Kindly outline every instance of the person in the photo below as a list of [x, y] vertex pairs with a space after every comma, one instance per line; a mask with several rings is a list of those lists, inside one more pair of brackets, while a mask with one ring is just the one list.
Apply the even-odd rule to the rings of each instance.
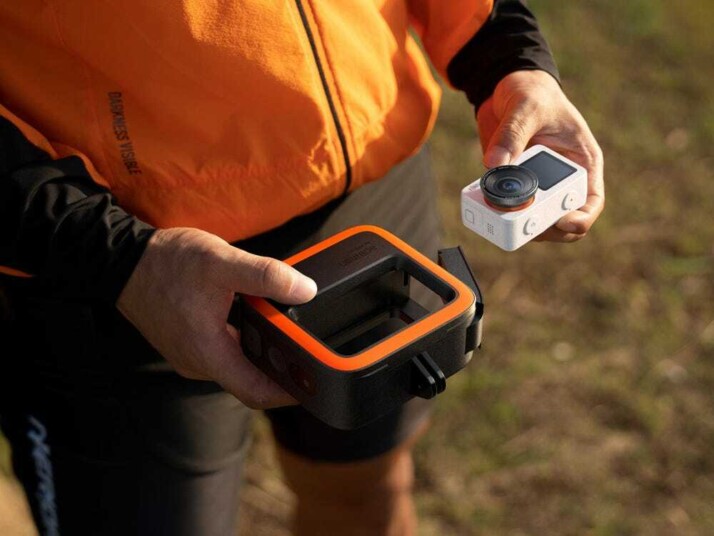
[[439, 87], [410, 29], [416, 31], [435, 70], [474, 104], [486, 166], [511, 163], [529, 144], [543, 143], [585, 166], [589, 174], [588, 202], [540, 236], [545, 240], [570, 243], [585, 236], [604, 206], [603, 157], [587, 123], [562, 91], [554, 61], [532, 13], [521, 1], [341, 0], [79, 3], [48, 3], [33, 0], [0, 6], [0, 247], [4, 311], [0, 410], [2, 429], [13, 447], [13, 468], [24, 487], [40, 534], [119, 534], [224, 535], [235, 533], [237, 499], [253, 409], [267, 410], [286, 481], [298, 498], [292, 525], [295, 535], [415, 534], [411, 448], [428, 425], [429, 405], [420, 399], [355, 432], [336, 431], [317, 421], [249, 362], [240, 351], [240, 334], [226, 321], [235, 292], [300, 304], [314, 297], [316, 284], [279, 260], [347, 226], [366, 223], [379, 224], [431, 256], [438, 246], [439, 222], [426, 142], [439, 106]]

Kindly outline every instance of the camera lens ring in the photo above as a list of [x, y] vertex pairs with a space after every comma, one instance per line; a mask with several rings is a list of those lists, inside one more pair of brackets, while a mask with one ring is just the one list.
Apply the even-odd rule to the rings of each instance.
[[487, 202], [495, 208], [512, 209], [528, 203], [532, 201], [538, 189], [539, 184], [537, 175], [532, 171], [524, 167], [515, 165], [505, 165], [492, 168], [485, 173], [480, 181], [483, 194]]

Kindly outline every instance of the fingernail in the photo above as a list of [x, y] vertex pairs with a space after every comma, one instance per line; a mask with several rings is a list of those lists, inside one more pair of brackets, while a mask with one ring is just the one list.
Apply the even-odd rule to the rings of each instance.
[[493, 167], [510, 164], [511, 160], [511, 154], [508, 150], [503, 147], [499, 146], [494, 146], [486, 155], [484, 160], [487, 167], [491, 168]]
[[317, 290], [317, 286], [314, 280], [301, 274], [297, 278], [297, 279], [291, 293], [295, 300], [303, 303], [311, 300], [316, 294]]

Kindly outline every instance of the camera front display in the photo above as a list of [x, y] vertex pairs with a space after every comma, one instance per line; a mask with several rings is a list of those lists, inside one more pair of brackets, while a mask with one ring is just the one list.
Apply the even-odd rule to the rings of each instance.
[[462, 220], [465, 226], [508, 252], [515, 250], [546, 230], [566, 214], [583, 206], [587, 195], [587, 173], [585, 169], [561, 155], [542, 145], [535, 145], [523, 153], [513, 165], [500, 166], [489, 170], [480, 178], [463, 189], [461, 194]]

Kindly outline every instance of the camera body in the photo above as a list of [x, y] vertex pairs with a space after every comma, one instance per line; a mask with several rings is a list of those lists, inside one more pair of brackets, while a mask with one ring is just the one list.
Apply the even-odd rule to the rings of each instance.
[[506, 251], [514, 251], [552, 226], [564, 215], [583, 206], [587, 196], [587, 172], [583, 167], [542, 145], [534, 145], [524, 152], [513, 165], [492, 168], [480, 178], [464, 188], [461, 193], [462, 219], [464, 225]]

